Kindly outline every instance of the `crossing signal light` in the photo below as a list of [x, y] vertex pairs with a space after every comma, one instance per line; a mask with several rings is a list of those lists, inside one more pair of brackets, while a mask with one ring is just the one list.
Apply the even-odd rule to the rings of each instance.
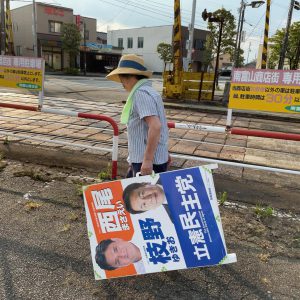
[[297, 1], [294, 2], [294, 7], [296, 10], [300, 10], [300, 3]]
[[202, 17], [205, 22], [207, 19], [212, 17], [212, 13], [208, 13], [206, 9], [204, 9], [204, 11], [202, 13]]

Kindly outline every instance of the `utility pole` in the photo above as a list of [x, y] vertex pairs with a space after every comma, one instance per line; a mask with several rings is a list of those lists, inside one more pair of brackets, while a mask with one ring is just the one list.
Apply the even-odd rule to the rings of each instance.
[[214, 81], [212, 93], [212, 98], [213, 100], [214, 96], [216, 85], [218, 86], [218, 78], [219, 74], [218, 73], [219, 65], [219, 61], [220, 51], [222, 38], [223, 26], [224, 20], [221, 16], [219, 20], [218, 18], [219, 26], [219, 34], [218, 41], [217, 52], [216, 61], [214, 77]]
[[295, 59], [293, 69], [297, 70], [298, 68], [300, 57], [300, 34], [299, 36], [298, 45]]
[[234, 68], [237, 64], [237, 52], [240, 35], [239, 37], [241, 20], [242, 10], [243, 4], [243, 0], [241, 2], [241, 7], [239, 9], [239, 15], [237, 31], [236, 35], [235, 46], [234, 52], [233, 65], [232, 67]]
[[85, 20], [83, 24], [84, 26], [84, 33], [83, 31], [84, 39], [84, 76], [86, 76], [87, 70], [87, 64], [86, 49], [86, 25]]
[[193, 0], [192, 14], [190, 27], [189, 30], [189, 35], [188, 52], [187, 58], [188, 62], [188, 67], [189, 71], [192, 71], [192, 52], [193, 48], [194, 34], [195, 18], [196, 8], [196, 0]]
[[251, 51], [251, 43], [250, 41], [249, 45], [247, 57], [247, 64], [249, 61], [249, 55]]
[[267, 0], [266, 11], [265, 25], [264, 36], [264, 41], [262, 55], [262, 60], [261, 67], [262, 69], [266, 69], [267, 67], [267, 61], [268, 45], [269, 27], [270, 10], [271, 0]]
[[283, 69], [285, 57], [286, 52], [287, 48], [289, 31], [292, 17], [292, 15], [295, 3], [295, 0], [291, 0], [288, 16], [287, 24], [283, 41], [283, 44], [281, 50], [279, 62], [278, 67], [278, 69]]
[[33, 37], [33, 44], [34, 56], [37, 57], [38, 57], [38, 53], [37, 36], [37, 28], [36, 11], [36, 5], [35, 0], [33, 0], [33, 4], [32, 2], [33, 8], [32, 15], [33, 23], [32, 27]]
[[243, 27], [245, 12], [245, 4], [242, 0], [241, 13], [241, 21], [239, 34], [239, 38], [237, 50], [237, 58], [235, 67], [237, 67], [238, 69], [239, 65], [240, 53], [241, 43], [242, 37]]
[[1, 55], [5, 55], [5, 43], [6, 39], [5, 28], [5, 0], [1, 0]]

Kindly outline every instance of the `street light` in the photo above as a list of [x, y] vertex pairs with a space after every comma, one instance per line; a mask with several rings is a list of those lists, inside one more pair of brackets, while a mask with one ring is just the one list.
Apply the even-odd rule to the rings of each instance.
[[254, 1], [250, 3], [251, 4], [247, 6], [251, 6], [253, 8], [257, 8], [264, 4], [266, 2], [262, 1]]

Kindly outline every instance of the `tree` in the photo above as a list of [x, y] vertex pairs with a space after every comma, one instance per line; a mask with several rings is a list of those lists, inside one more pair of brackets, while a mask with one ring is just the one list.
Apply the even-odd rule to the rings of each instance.
[[70, 60], [70, 68], [75, 68], [75, 60], [80, 50], [79, 48], [80, 46], [81, 38], [82, 40], [81, 34], [76, 24], [68, 23], [67, 23], [63, 25], [62, 30], [62, 48], [69, 54]]
[[[297, 69], [299, 66], [299, 58], [297, 58], [297, 52], [300, 45], [300, 21], [294, 22], [291, 26], [289, 31], [287, 51], [286, 52], [285, 57], [288, 61], [290, 69]], [[270, 43], [270, 54], [268, 60], [268, 68], [275, 68], [278, 64], [283, 41], [285, 33], [285, 28], [276, 31], [276, 33], [269, 39]]]
[[[236, 26], [235, 19], [231, 12], [223, 8], [218, 10], [213, 13], [213, 17], [217, 17], [224, 20], [223, 22], [222, 41], [221, 39], [220, 54], [230, 53], [231, 60], [233, 60], [235, 45], [236, 33]], [[210, 33], [206, 41], [206, 50], [205, 59], [208, 66], [212, 61], [215, 56], [216, 58], [217, 50], [219, 33], [220, 27], [220, 23], [210, 22], [209, 21], [208, 26]], [[240, 56], [238, 59], [240, 63], [243, 62], [243, 51], [241, 48], [240, 52]]]
[[166, 69], [166, 65], [167, 63], [172, 61], [172, 45], [162, 42], [157, 46], [157, 51], [159, 55], [159, 58], [163, 60], [164, 64], [164, 72]]

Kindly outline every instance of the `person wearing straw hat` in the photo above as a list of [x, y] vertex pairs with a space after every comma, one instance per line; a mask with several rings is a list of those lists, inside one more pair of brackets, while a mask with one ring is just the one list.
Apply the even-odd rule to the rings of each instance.
[[121, 83], [125, 90], [129, 92], [129, 95], [123, 109], [121, 116], [121, 123], [127, 125], [128, 139], [128, 147], [130, 168], [126, 177], [134, 177], [139, 172], [143, 175], [149, 175], [153, 172], [158, 173], [166, 171], [168, 164], [168, 127], [161, 95], [152, 87], [151, 83], [148, 79], [152, 76], [152, 71], [149, 71], [145, 66], [144, 60], [140, 57], [134, 54], [128, 54], [121, 57], [118, 67], [106, 76], [106, 79]]

